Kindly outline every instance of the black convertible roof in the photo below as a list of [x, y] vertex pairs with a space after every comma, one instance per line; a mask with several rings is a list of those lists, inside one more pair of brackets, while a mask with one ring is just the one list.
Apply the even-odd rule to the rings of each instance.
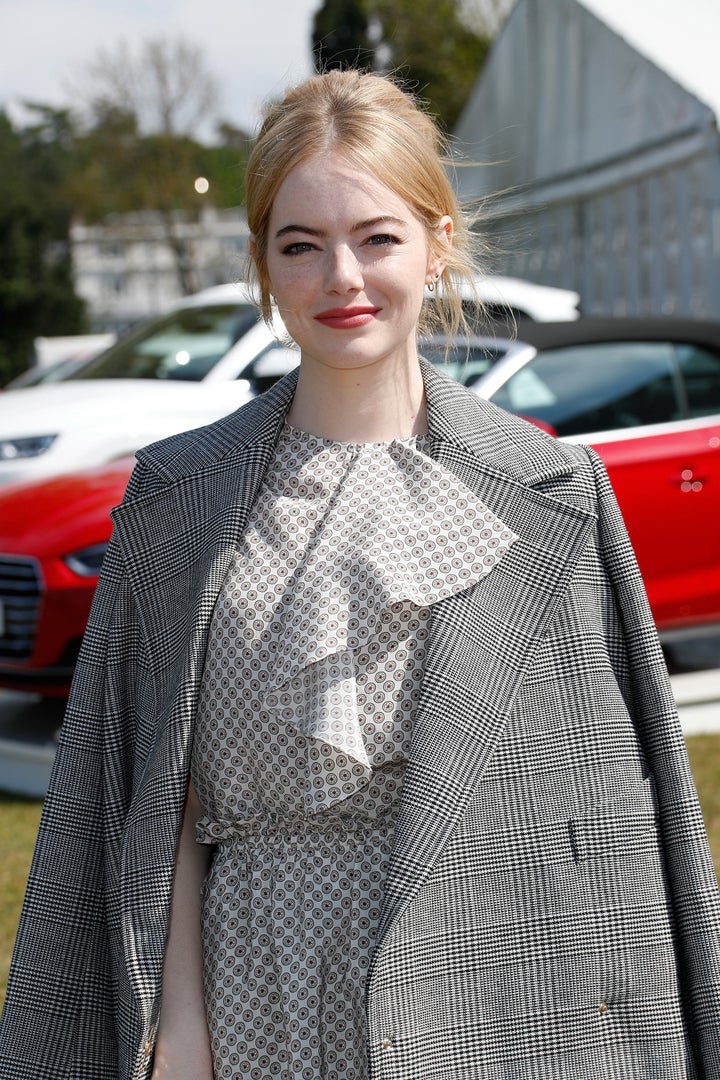
[[514, 336], [517, 342], [524, 342], [543, 349], [592, 343], [622, 341], [671, 341], [705, 346], [720, 352], [720, 322], [669, 317], [582, 317], [576, 321], [554, 322], [541, 322], [524, 319], [518, 321]]

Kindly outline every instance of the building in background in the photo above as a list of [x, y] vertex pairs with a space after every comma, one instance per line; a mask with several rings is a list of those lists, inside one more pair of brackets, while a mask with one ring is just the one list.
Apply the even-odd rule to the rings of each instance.
[[[87, 225], [78, 222], [70, 228], [76, 290], [87, 303], [93, 331], [121, 333], [139, 320], [162, 313], [181, 298], [176, 257], [161, 216], [150, 212], [114, 215], [99, 224]], [[192, 277], [197, 289], [242, 279], [249, 234], [244, 208], [217, 210], [205, 205], [196, 221], [177, 220], [174, 224], [173, 244], [180, 244], [192, 270]]]
[[578, 290], [584, 314], [677, 314], [720, 319], [720, 139], [714, 112], [575, 0], [518, 0], [496, 42], [455, 130], [460, 161], [488, 163], [457, 168], [458, 186], [463, 199], [486, 199], [483, 227], [495, 249], [493, 270], [539, 282]]

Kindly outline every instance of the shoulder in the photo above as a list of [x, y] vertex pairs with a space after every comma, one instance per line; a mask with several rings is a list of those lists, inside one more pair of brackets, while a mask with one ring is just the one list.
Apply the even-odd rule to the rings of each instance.
[[492, 469], [531, 486], [551, 477], [570, 474], [578, 470], [590, 470], [585, 447], [564, 443], [526, 419], [510, 413], [455, 382], [440, 369], [423, 361], [422, 365], [428, 404], [428, 415], [431, 429], [444, 440], [462, 445]]
[[239, 409], [210, 424], [174, 435], [144, 447], [136, 453], [137, 464], [129, 485], [126, 498], [138, 497], [181, 479], [218, 465], [231, 454], [252, 455], [255, 448], [276, 443], [280, 426], [292, 400], [298, 372], [292, 371], [267, 392], [251, 400]]

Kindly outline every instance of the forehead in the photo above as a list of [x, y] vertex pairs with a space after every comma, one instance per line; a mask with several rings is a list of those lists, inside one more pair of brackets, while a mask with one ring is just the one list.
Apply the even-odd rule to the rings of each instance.
[[271, 224], [280, 227], [288, 222], [280, 221], [288, 215], [294, 219], [300, 214], [304, 218], [325, 218], [332, 221], [370, 217], [381, 215], [394, 216], [411, 224], [419, 222], [412, 208], [400, 195], [370, 172], [359, 168], [339, 155], [326, 155], [306, 160], [294, 167], [283, 180], [276, 194], [271, 213]]

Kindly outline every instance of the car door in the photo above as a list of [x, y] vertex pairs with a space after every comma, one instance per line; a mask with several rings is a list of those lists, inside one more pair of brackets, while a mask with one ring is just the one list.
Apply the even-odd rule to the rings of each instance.
[[666, 341], [610, 341], [540, 351], [487, 395], [498, 405], [550, 424], [561, 438], [594, 446], [606, 465], [633, 542], [658, 626], [667, 628], [720, 618], [720, 356], [708, 349]]
[[667, 431], [637, 437], [610, 439], [589, 439], [606, 465], [636, 551], [656, 621], [663, 628], [711, 620], [720, 621], [720, 506], [718, 502], [720, 423], [695, 425], [690, 421], [685, 425], [667, 425]]

